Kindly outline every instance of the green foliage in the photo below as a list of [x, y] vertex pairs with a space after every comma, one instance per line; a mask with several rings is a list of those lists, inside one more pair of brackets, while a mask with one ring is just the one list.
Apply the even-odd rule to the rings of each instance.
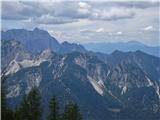
[[6, 88], [5, 84], [6, 80], [6, 76], [2, 76], [1, 79], [1, 119], [4, 120], [14, 120], [14, 112], [10, 109], [7, 107], [6, 96]]
[[41, 106], [41, 98], [40, 93], [38, 89], [39, 88], [34, 87], [29, 93], [27, 96], [24, 96], [23, 100], [20, 107], [17, 112], [17, 116], [16, 117], [21, 119], [24, 120], [40, 120], [41, 118], [42, 111]]
[[22, 116], [21, 118], [21, 114], [22, 112], [20, 110], [20, 108], [16, 108], [14, 115], [14, 120], [21, 120]]
[[54, 95], [53, 98], [51, 100], [49, 105], [50, 109], [50, 113], [48, 117], [48, 120], [59, 120], [60, 118], [59, 108], [57, 99]]
[[1, 111], [3, 112], [1, 112], [2, 116], [1, 115], [1, 120], [14, 120], [14, 112], [10, 109], [8, 108], [5, 110], [2, 109]]
[[3, 119], [4, 116], [7, 108], [6, 105], [6, 91], [5, 82], [6, 78], [7, 77], [3, 76], [1, 78], [1, 109], [2, 113], [1, 111], [2, 117]]
[[66, 105], [65, 108], [63, 118], [65, 120], [82, 120], [82, 115], [81, 117], [80, 111], [78, 105], [73, 103], [70, 103]]

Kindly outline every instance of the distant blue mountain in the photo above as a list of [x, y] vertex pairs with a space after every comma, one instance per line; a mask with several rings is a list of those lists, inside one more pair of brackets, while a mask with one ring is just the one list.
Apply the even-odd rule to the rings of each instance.
[[90, 51], [105, 53], [109, 54], [115, 51], [115, 50], [119, 50], [124, 52], [135, 51], [140, 50], [149, 54], [152, 55], [160, 57], [160, 46], [157, 46], [153, 47], [145, 45], [137, 41], [129, 41], [131, 42], [122, 43], [124, 42], [112, 43], [89, 43], [82, 45], [88, 50], [92, 50]]

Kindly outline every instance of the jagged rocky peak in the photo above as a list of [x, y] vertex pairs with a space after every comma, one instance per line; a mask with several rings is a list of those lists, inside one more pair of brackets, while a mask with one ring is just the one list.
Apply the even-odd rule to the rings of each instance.
[[51, 58], [55, 53], [50, 49], [45, 49], [47, 50], [43, 50], [40, 55], [40, 57], [47, 59]]
[[43, 31], [37, 27], [36, 27], [32, 30], [35, 31]]
[[65, 41], [60, 44], [64, 45], [68, 45], [70, 44], [66, 41]]
[[82, 53], [86, 52], [85, 48], [81, 45], [79, 44], [66, 42], [66, 41], [61, 44], [53, 37], [55, 36], [51, 36], [47, 31], [39, 29], [40, 28], [36, 28], [32, 30], [18, 29], [14, 29], [8, 30], [4, 32], [2, 32], [2, 39], [7, 40], [9, 40], [16, 39], [16, 40], [21, 42], [29, 51], [35, 54], [39, 53], [39, 52], [49, 48], [58, 53], [69, 53], [75, 51], [84, 52]]
[[52, 36], [50, 36], [50, 35], [47, 31], [39, 29], [40, 28], [36, 28], [33, 30], [17, 29], [13, 29], [5, 31], [7, 32], [2, 32], [2, 39], [5, 40], [10, 40], [15, 39], [23, 44], [24, 46], [25, 47], [31, 52], [35, 54], [46, 49], [51, 48], [53, 50], [58, 51], [60, 48], [61, 47], [58, 41]]
[[65, 40], [62, 44], [61, 42], [61, 48], [60, 52], [67, 53], [74, 52], [75, 51], [83, 53], [87, 52], [86, 51], [86, 50], [82, 45], [74, 43], [70, 43], [66, 41]]
[[29, 32], [34, 32], [36, 34], [40, 34], [50, 36], [48, 32], [44, 30], [40, 29], [36, 27], [37, 28], [32, 29], [34, 30]]
[[65, 41], [60, 44], [68, 46], [75, 46], [73, 45], [80, 46], [80, 44], [74, 43], [70, 43], [66, 41]]

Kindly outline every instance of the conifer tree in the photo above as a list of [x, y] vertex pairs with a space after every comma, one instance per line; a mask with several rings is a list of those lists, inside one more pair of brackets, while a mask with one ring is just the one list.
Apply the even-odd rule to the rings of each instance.
[[40, 93], [38, 89], [38, 88], [35, 87], [33, 88], [32, 89], [27, 96], [24, 96], [23, 100], [19, 109], [20, 118], [24, 120], [41, 120], [42, 111], [41, 106], [41, 98]]
[[65, 108], [63, 118], [65, 120], [82, 120], [82, 114], [81, 116], [80, 111], [78, 105], [73, 103], [70, 103], [66, 105]]
[[7, 106], [6, 105], [6, 93], [5, 82], [6, 78], [7, 77], [3, 76], [1, 78], [1, 118], [4, 119], [6, 115]]
[[41, 106], [41, 96], [39, 91], [38, 88], [34, 87], [28, 95], [27, 97], [27, 101], [30, 102], [28, 104], [30, 108], [30, 113], [31, 111], [30, 116], [31, 114], [31, 119], [29, 120], [40, 120], [41, 118], [42, 111]]
[[54, 95], [49, 104], [50, 109], [50, 113], [48, 117], [48, 120], [60, 120], [60, 116], [58, 103], [57, 99]]
[[6, 76], [2, 75], [1, 80], [1, 120], [14, 120], [14, 112], [10, 109], [8, 108], [6, 100], [6, 82], [5, 84], [6, 80]]
[[73, 112], [75, 120], [82, 120], [82, 116], [80, 112], [80, 110], [77, 104], [75, 103], [73, 106]]
[[30, 114], [30, 108], [29, 101], [27, 101], [27, 96], [26, 94], [23, 98], [23, 99], [19, 108], [18, 107], [15, 113], [15, 117], [19, 120], [20, 119], [21, 120], [21, 119], [25, 120], [29, 120], [29, 119], [31, 115], [30, 116], [31, 112]]
[[14, 116], [14, 120], [22, 120], [22, 114], [21, 113], [23, 112], [21, 112], [19, 107], [15, 109]]

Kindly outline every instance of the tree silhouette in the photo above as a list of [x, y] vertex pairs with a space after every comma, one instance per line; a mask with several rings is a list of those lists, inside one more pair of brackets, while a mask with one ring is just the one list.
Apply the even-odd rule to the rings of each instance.
[[22, 120], [40, 120], [42, 115], [41, 100], [40, 92], [39, 91], [37, 87], [36, 87], [32, 88], [32, 89], [27, 96], [24, 96], [23, 100], [20, 107], [18, 111], [20, 111], [17, 113], [21, 115], [19, 115]]
[[59, 120], [60, 118], [59, 108], [57, 99], [54, 95], [53, 98], [51, 100], [49, 105], [50, 109], [50, 113], [48, 117], [48, 120]]
[[1, 119], [4, 120], [14, 120], [14, 116], [13, 118], [14, 115], [14, 112], [10, 109], [7, 107], [6, 96], [6, 83], [7, 77], [3, 75], [2, 74], [1, 81]]
[[74, 103], [70, 103], [66, 105], [65, 108], [63, 118], [65, 120], [82, 120], [82, 114], [81, 116], [80, 111], [78, 105]]

